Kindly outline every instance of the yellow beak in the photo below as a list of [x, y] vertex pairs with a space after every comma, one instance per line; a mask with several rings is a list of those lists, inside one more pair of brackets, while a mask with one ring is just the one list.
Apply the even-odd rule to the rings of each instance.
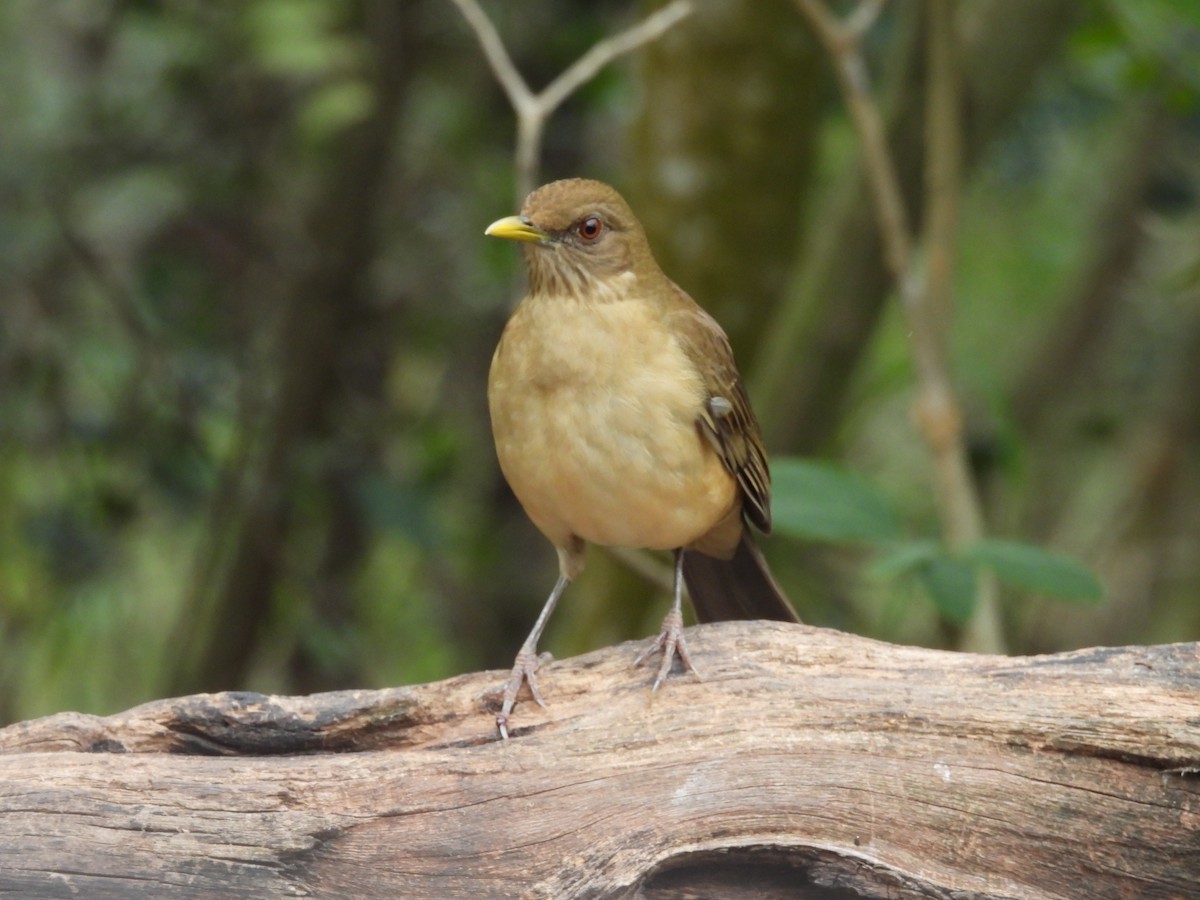
[[508, 216], [495, 221], [485, 229], [485, 235], [514, 240], [529, 242], [540, 243], [549, 239], [549, 234], [543, 230], [534, 226], [528, 217], [522, 216]]

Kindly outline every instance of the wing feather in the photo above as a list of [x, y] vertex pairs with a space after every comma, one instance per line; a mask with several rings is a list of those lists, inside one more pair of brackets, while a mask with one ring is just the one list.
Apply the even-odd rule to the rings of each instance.
[[697, 418], [697, 426], [719, 455], [728, 471], [737, 479], [744, 501], [743, 508], [747, 518], [765, 533], [770, 532], [770, 475], [760, 429], [736, 366], [732, 350], [727, 337], [719, 324], [680, 289], [676, 288], [686, 301], [670, 315], [672, 327], [686, 353], [701, 373], [706, 393], [706, 401]]

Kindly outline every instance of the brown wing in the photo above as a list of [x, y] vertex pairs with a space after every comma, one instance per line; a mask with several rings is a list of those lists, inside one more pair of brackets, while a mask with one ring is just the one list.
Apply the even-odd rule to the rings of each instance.
[[737, 369], [728, 339], [718, 323], [681, 290], [677, 289], [684, 303], [670, 314], [671, 324], [685, 351], [701, 373], [706, 391], [706, 402], [697, 420], [698, 428], [720, 456], [725, 466], [737, 480], [744, 498], [744, 510], [748, 518], [765, 533], [770, 532], [770, 474], [759, 427]]

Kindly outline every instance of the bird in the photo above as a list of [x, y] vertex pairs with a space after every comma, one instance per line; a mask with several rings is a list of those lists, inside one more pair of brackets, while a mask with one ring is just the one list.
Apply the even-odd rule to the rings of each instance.
[[486, 391], [499, 468], [527, 515], [557, 551], [559, 576], [505, 682], [496, 725], [505, 740], [521, 686], [527, 685], [534, 701], [545, 708], [537, 680], [539, 638], [566, 588], [583, 570], [586, 544], [674, 552], [673, 601], [657, 638], [634, 662], [639, 665], [661, 650], [662, 658], [652, 690], [663, 684], [678, 657], [684, 669], [698, 676], [683, 635], [682, 599], [685, 582], [698, 622], [756, 618], [800, 622], [754, 541], [749, 526], [768, 534], [771, 528], [769, 468], [760, 429], [722, 326], [660, 270], [643, 227], [622, 195], [604, 182], [574, 177], [549, 183], [528, 194], [520, 213], [491, 222], [484, 234], [521, 243], [529, 290], [512, 311], [493, 354]]

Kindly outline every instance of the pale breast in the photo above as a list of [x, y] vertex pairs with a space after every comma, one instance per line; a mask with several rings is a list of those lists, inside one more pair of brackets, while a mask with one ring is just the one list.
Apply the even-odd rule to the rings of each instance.
[[653, 307], [628, 300], [597, 303], [541, 298], [517, 309], [494, 356], [489, 382], [489, 400], [499, 461], [508, 481], [530, 518], [559, 547], [572, 535], [604, 545], [669, 549], [690, 544], [726, 515], [738, 498], [734, 480], [697, 430], [695, 421], [705, 397], [700, 377]]

